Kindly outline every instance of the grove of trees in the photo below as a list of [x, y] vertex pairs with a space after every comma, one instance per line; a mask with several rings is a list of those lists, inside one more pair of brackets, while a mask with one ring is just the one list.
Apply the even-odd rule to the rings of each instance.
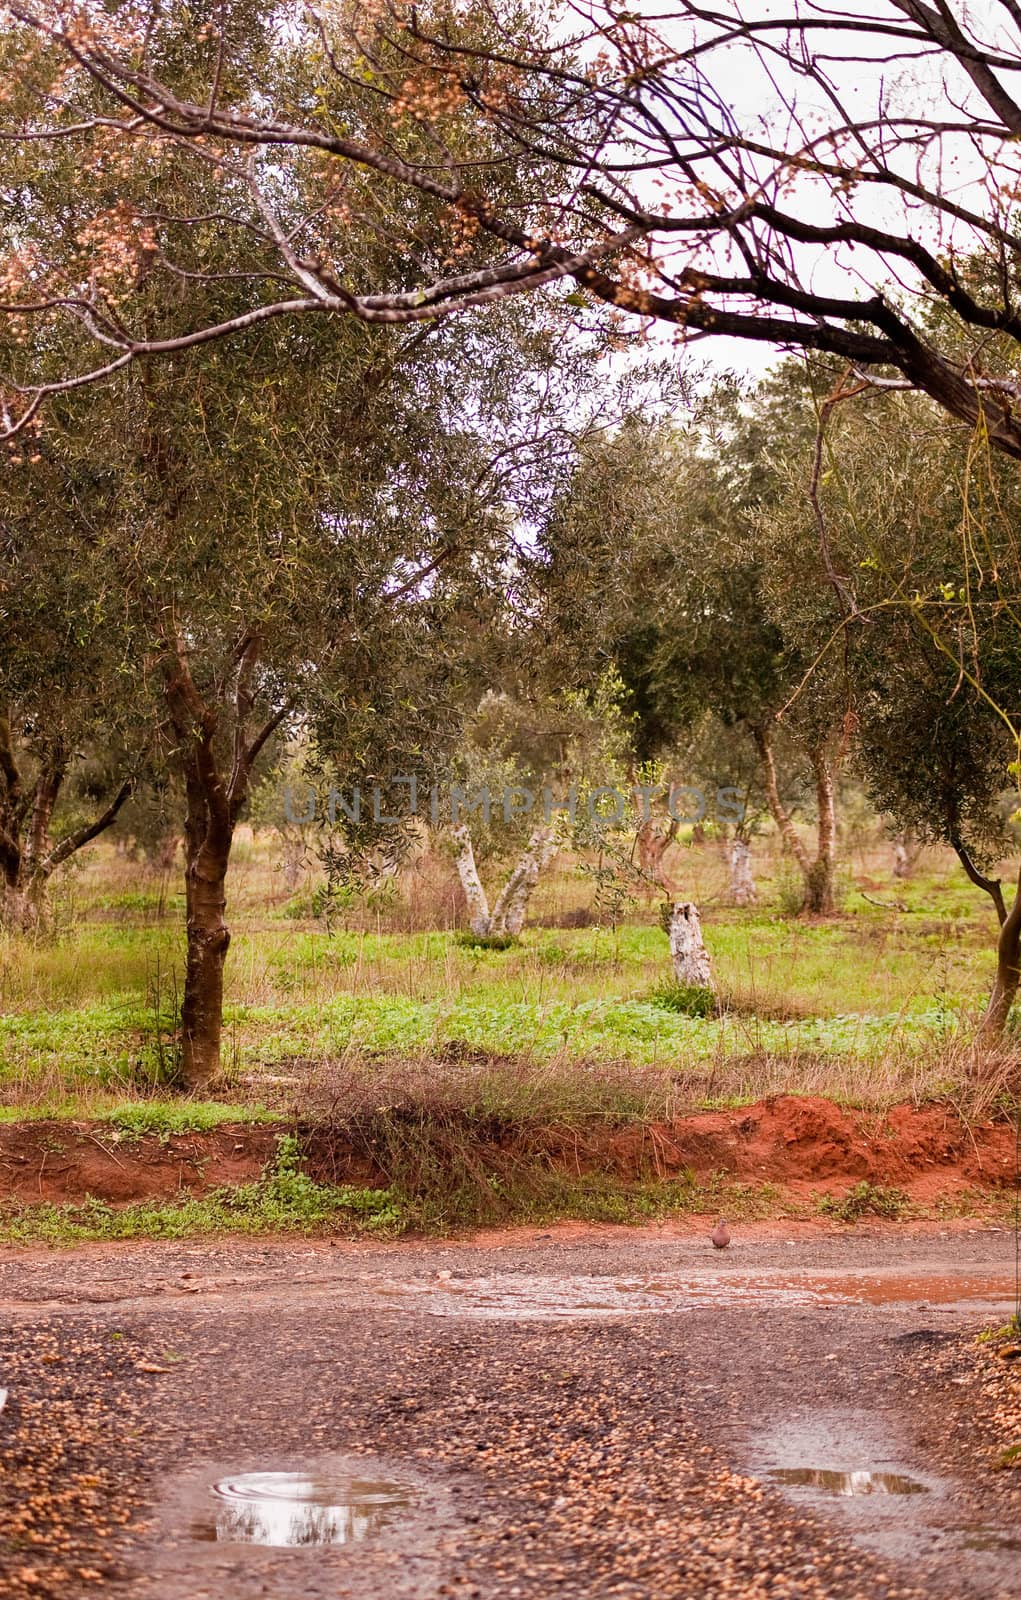
[[[47, 880], [117, 819], [139, 789], [166, 794], [185, 849], [186, 963], [180, 1021], [183, 1083], [204, 1085], [219, 1066], [229, 871], [235, 831], [270, 755], [299, 750], [312, 782], [442, 774], [477, 785], [495, 776], [557, 793], [616, 783], [666, 792], [688, 758], [770, 814], [800, 876], [804, 914], [834, 912], [838, 784], [853, 772], [890, 825], [950, 846], [997, 919], [996, 972], [983, 1041], [1002, 1041], [1021, 974], [1021, 894], [992, 875], [1012, 847], [1010, 791], [1021, 783], [1020, 437], [1019, 9], [880, 0], [867, 15], [795, 1], [781, 17], [739, 4], [667, 6], [652, 17], [603, 5], [383, 4], [95, 7], [15, 0], [0, 27], [0, 434], [6, 454], [0, 517], [0, 862], [6, 924], [45, 930]], [[450, 841], [478, 936], [516, 936], [536, 881], [575, 822], [561, 809], [496, 829], [453, 818]], [[606, 870], [655, 881], [672, 826], [662, 809], [618, 827]], [[787, 358], [754, 389], [697, 364], [720, 336], [769, 345]], [[342, 827], [330, 870], [351, 873], [380, 840], [373, 818]], [[737, 824], [733, 897], [751, 901], [747, 833]], [[482, 881], [487, 858], [508, 871], [492, 903]], [[816, 835], [810, 847], [792, 812], [807, 797]]]

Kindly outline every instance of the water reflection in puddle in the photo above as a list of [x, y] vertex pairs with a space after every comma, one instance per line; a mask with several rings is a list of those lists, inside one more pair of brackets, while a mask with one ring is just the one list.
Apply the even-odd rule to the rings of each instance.
[[818, 1488], [827, 1493], [844, 1497], [870, 1495], [905, 1495], [928, 1493], [926, 1486], [905, 1475], [861, 1469], [846, 1471], [818, 1468], [792, 1467], [772, 1470], [769, 1475], [774, 1481], [785, 1484]]
[[361, 1541], [386, 1529], [399, 1513], [413, 1504], [414, 1497], [409, 1487], [395, 1482], [366, 1480], [344, 1476], [327, 1478], [287, 1472], [256, 1472], [219, 1480], [211, 1489], [215, 1504], [208, 1517], [193, 1525], [193, 1536], [200, 1540], [252, 1543], [275, 1546], [340, 1545]]

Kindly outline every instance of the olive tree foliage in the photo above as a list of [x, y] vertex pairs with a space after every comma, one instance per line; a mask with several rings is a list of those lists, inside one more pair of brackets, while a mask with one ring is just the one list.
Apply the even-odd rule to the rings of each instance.
[[[578, 313], [662, 326], [681, 343], [722, 335], [830, 354], [866, 373], [922, 390], [954, 416], [983, 424], [994, 447], [1021, 457], [1016, 376], [984, 343], [993, 332], [1015, 347], [1021, 338], [1016, 292], [1021, 12], [1012, 0], [976, 7], [925, 0], [878, 0], [868, 9], [795, 0], [780, 14], [726, 0], [623, 10], [605, 0], [537, 7], [513, 1], [410, 7], [398, 0], [338, 0], [337, 4], [190, 8], [190, 48], [181, 48], [181, 11], [146, 0], [106, 9], [86, 0], [9, 0], [1, 49], [5, 88], [0, 127], [14, 163], [26, 152], [30, 171], [6, 188], [24, 218], [39, 210], [39, 155], [109, 171], [112, 193], [106, 204], [76, 207], [58, 223], [9, 231], [1, 314], [15, 327], [73, 323], [79, 349], [56, 370], [31, 352], [6, 366], [6, 431], [30, 427], [53, 386], [85, 380], [195, 343], [221, 341], [267, 319], [322, 318], [413, 324], [533, 292], [576, 299]], [[184, 152], [221, 187], [214, 215], [234, 251], [240, 299], [229, 309], [148, 315], [133, 286], [138, 273], [155, 272], [168, 289], [181, 267], [201, 271], [206, 213], [139, 202], [121, 191], [129, 177], [155, 169]], [[373, 222], [395, 247], [389, 268], [348, 251], [350, 218]], [[934, 301], [948, 313], [943, 330], [924, 315]]]
[[[593, 878], [598, 910], [612, 914], [621, 893], [619, 864], [627, 859], [634, 828], [629, 779], [631, 761], [630, 720], [621, 711], [619, 682], [607, 673], [581, 690], [551, 689], [525, 698], [503, 690], [486, 692], [468, 723], [445, 818], [468, 908], [471, 933], [478, 938], [515, 939], [522, 930], [534, 890], [562, 846], [570, 844], [583, 860], [581, 870]], [[503, 884], [492, 900], [484, 886], [479, 868], [500, 868]]]
[[96, 562], [97, 529], [80, 527], [76, 509], [63, 494], [63, 482], [48, 460], [38, 459], [27, 472], [10, 467], [0, 514], [0, 820], [0, 923], [16, 930], [40, 930], [47, 922], [47, 886], [53, 873], [115, 822], [129, 796], [152, 736], [136, 681], [122, 670], [123, 663], [103, 620], [110, 597], [110, 574]]
[[[69, 555], [102, 576], [102, 599], [88, 619], [112, 659], [105, 683], [121, 673], [150, 696], [150, 720], [162, 758], [184, 795], [187, 951], [181, 1018], [182, 1076], [190, 1088], [208, 1080], [218, 1067], [224, 964], [230, 937], [224, 911], [231, 844], [258, 765], [274, 737], [302, 719], [314, 721], [319, 746], [340, 763], [382, 762], [410, 738], [424, 749], [446, 702], [425, 692], [423, 658], [440, 682], [442, 657], [475, 644], [489, 607], [503, 599], [507, 554], [527, 516], [536, 515], [571, 453], [579, 373], [588, 359], [577, 340], [566, 353], [557, 326], [522, 300], [493, 318], [412, 328], [370, 327], [345, 319], [251, 321], [238, 339], [119, 369], [108, 385], [61, 390], [30, 449], [18, 442], [17, 472], [40, 516], [59, 512], [71, 531]], [[109, 150], [79, 170], [70, 142], [55, 147], [62, 164], [44, 174], [50, 148], [0, 145], [11, 187], [37, 179], [37, 197], [17, 223], [26, 246], [57, 224], [78, 239], [100, 203], [191, 221], [173, 223], [175, 258], [157, 263], [144, 231], [95, 268], [97, 291], [163, 327], [232, 319], [245, 302], [250, 280], [220, 210], [227, 203], [258, 232], [261, 200], [240, 171], [226, 181], [219, 167], [171, 141], [125, 162]], [[5, 328], [4, 360], [62, 367], [71, 331], [41, 318]], [[345, 226], [349, 259], [382, 276], [402, 265], [384, 231], [351, 216]], [[255, 11], [243, 16], [247, 64], [257, 81], [287, 85], [289, 67]], [[168, 53], [194, 65], [194, 42], [186, 29], [160, 35]], [[294, 202], [310, 172], [281, 169], [272, 182]]]
[[[570, 527], [602, 526], [604, 644], [627, 686], [629, 707], [638, 720], [638, 754], [661, 757], [692, 742], [709, 713], [725, 728], [740, 731], [754, 748], [759, 783], [780, 833], [804, 880], [803, 909], [820, 915], [832, 911], [836, 837], [835, 790], [847, 689], [829, 661], [803, 685], [819, 628], [828, 631], [841, 620], [818, 550], [785, 548], [770, 525], [769, 508], [783, 488], [771, 451], [784, 442], [811, 461], [813, 411], [803, 382], [786, 372], [750, 406], [724, 394], [690, 427], [632, 425], [600, 452], [580, 486], [562, 540], [570, 543]], [[796, 827], [789, 802], [793, 766], [815, 797], [816, 846], [811, 852]], [[707, 775], [711, 789], [730, 786], [729, 771]]]
[[991, 451], [988, 438], [949, 423], [930, 404], [913, 397], [856, 395], [833, 410], [825, 430], [826, 463], [814, 508], [794, 475], [774, 514], [776, 526], [796, 549], [823, 541], [842, 598], [840, 627], [818, 637], [817, 657], [841, 660], [852, 684], [854, 752], [873, 804], [920, 840], [950, 845], [971, 881], [991, 898], [998, 924], [997, 973], [981, 1036], [995, 1041], [1003, 1032], [1021, 973], [1021, 868], [1013, 869], [1014, 886], [1005, 888], [994, 872], [1018, 847], [1008, 819], [1017, 806], [1021, 728], [1021, 564], [1016, 540], [1021, 501], [1014, 471]]

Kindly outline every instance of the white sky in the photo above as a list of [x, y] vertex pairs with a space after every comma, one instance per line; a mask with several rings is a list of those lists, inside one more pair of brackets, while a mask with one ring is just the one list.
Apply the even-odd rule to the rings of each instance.
[[[983, 104], [960, 68], [935, 55], [892, 61], [877, 58], [903, 52], [902, 41], [844, 33], [815, 36], [823, 49], [839, 57], [827, 70], [846, 108], [864, 121], [884, 110], [912, 117], [930, 115], [964, 121]], [[772, 60], [764, 66], [743, 43], [704, 58], [712, 84], [746, 133], [794, 149], [832, 123], [837, 114], [818, 85]], [[805, 177], [786, 187], [776, 203], [809, 221], [821, 223], [845, 217], [914, 237], [932, 250], [968, 252], [975, 239], [969, 225], [934, 216], [901, 196], [867, 184], [835, 199], [827, 181]], [[934, 151], [916, 169], [914, 156], [905, 153], [899, 169], [982, 214], [989, 214], [990, 156], [1001, 163], [1000, 179], [1021, 187], [1021, 148], [1015, 144], [980, 147], [965, 133], [943, 140], [938, 166]], [[798, 246], [797, 270], [805, 288], [844, 297], [867, 296], [880, 287], [896, 287], [892, 267], [861, 246], [830, 248]], [[903, 26], [906, 18], [890, 0], [874, 0], [866, 7], [793, 0], [751, 5], [742, 0], [717, 0], [714, 11], [751, 21], [796, 15], [807, 17], [876, 18]], [[776, 348], [745, 340], [714, 338], [693, 342], [692, 360], [758, 377], [779, 359]], [[1005, 23], [1006, 12], [993, 0], [966, 6], [957, 1], [955, 12], [985, 42], [1018, 55], [1021, 75], [1021, 40]], [[718, 244], [692, 261], [710, 268], [742, 271], [741, 260]], [[679, 47], [694, 37], [691, 21], [661, 23], [664, 38]], [[636, 8], [650, 17], [670, 14], [670, 0], [640, 0]], [[917, 280], [898, 264], [896, 270], [901, 291], [912, 291]], [[1021, 76], [1002, 74], [1010, 89], [1021, 95]], [[797, 105], [797, 123], [788, 108]]]

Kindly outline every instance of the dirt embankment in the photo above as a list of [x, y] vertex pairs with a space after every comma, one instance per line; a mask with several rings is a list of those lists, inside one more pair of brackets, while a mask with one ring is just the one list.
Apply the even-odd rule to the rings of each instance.
[[919, 1199], [975, 1188], [1000, 1189], [1016, 1185], [1016, 1130], [1008, 1120], [967, 1124], [950, 1108], [941, 1104], [896, 1106], [884, 1113], [867, 1113], [844, 1108], [819, 1097], [781, 1096], [735, 1110], [701, 1113], [669, 1123], [609, 1133], [606, 1158], [615, 1170], [638, 1170], [641, 1164], [670, 1176], [688, 1166], [697, 1176], [719, 1171], [745, 1183], [776, 1183], [794, 1191], [839, 1188], [866, 1180], [876, 1185], [901, 1187]]
[[[476, 1131], [479, 1158], [516, 1158], [574, 1174], [602, 1173], [624, 1180], [725, 1174], [732, 1181], [754, 1185], [772, 1183], [795, 1195], [844, 1190], [862, 1181], [901, 1188], [921, 1204], [974, 1189], [1001, 1190], [1016, 1185], [1016, 1131], [1008, 1121], [965, 1124], [949, 1107], [900, 1105], [882, 1114], [853, 1111], [816, 1097], [782, 1096], [734, 1110], [699, 1112], [672, 1121], [622, 1126], [593, 1123], [582, 1126], [486, 1126]], [[106, 1123], [34, 1121], [0, 1127], [0, 1199], [28, 1202], [79, 1201], [89, 1195], [114, 1205], [205, 1193], [218, 1186], [254, 1181], [272, 1160], [281, 1128], [228, 1125], [209, 1132], [123, 1138]], [[363, 1137], [351, 1138], [342, 1128], [309, 1130], [303, 1138], [308, 1171], [319, 1179], [377, 1187], [387, 1181]]]

